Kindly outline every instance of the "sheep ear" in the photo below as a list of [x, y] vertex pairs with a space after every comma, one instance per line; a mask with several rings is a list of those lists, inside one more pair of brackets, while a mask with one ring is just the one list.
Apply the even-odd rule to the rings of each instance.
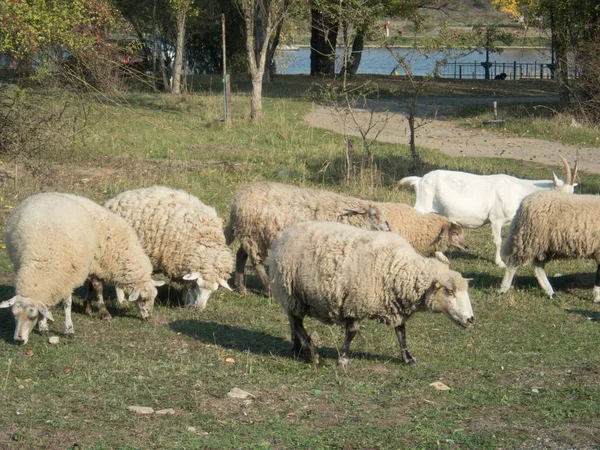
[[231, 287], [228, 284], [226, 280], [222, 279], [221, 278], [218, 282], [219, 285], [226, 289], [230, 291], [233, 291]]
[[165, 281], [152, 280], [155, 287], [159, 287], [164, 285], [165, 283]]
[[470, 282], [474, 280], [474, 278], [464, 278], [465, 281]]
[[140, 289], [136, 287], [130, 294], [128, 298], [128, 301], [137, 301], [140, 295]]
[[200, 273], [196, 272], [192, 272], [185, 275], [183, 277], [184, 280], [190, 280], [188, 281], [196, 280], [199, 278], [201, 278]]
[[8, 308], [13, 306], [15, 302], [17, 297], [15, 295], [14, 297], [1, 303], [0, 304], [0, 309], [4, 308]]
[[44, 306], [40, 306], [39, 308], [38, 306], [38, 313], [44, 317], [48, 320], [52, 322], [54, 322], [54, 319], [50, 311]]
[[356, 215], [363, 215], [368, 212], [364, 209], [360, 209], [357, 208], [353, 209], [345, 209], [343, 213], [342, 212], [341, 217]]

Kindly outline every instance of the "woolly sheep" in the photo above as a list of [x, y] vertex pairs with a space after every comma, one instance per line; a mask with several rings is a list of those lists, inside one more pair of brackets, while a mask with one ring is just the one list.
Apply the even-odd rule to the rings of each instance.
[[282, 230], [300, 221], [313, 220], [344, 222], [362, 228], [376, 229], [390, 231], [382, 207], [373, 202], [326, 191], [299, 187], [272, 182], [256, 182], [244, 186], [237, 190], [233, 198], [229, 222], [225, 231], [228, 246], [236, 239], [241, 243], [236, 256], [235, 285], [240, 292], [246, 292], [244, 281], [245, 264], [249, 256], [267, 292], [269, 291], [269, 278], [264, 267], [271, 245]]
[[372, 318], [394, 326], [400, 344], [402, 360], [410, 365], [417, 362], [408, 350], [404, 325], [414, 312], [423, 311], [442, 312], [463, 327], [472, 327], [474, 320], [466, 279], [439, 261], [419, 255], [405, 239], [394, 233], [364, 230], [343, 224], [322, 222], [303, 222], [286, 229], [274, 243], [271, 258], [273, 296], [282, 306], [290, 321], [293, 343], [293, 352], [297, 357], [302, 349], [309, 360], [318, 363], [318, 356], [303, 324], [304, 316], [310, 316], [326, 324], [343, 324], [346, 330], [345, 342], [339, 352], [339, 363], [345, 365], [350, 345], [363, 319]]
[[[97, 226], [100, 237], [100, 245], [94, 257], [95, 264], [91, 272], [91, 280], [97, 295], [100, 315], [103, 320], [110, 322], [111, 316], [106, 308], [103, 300], [101, 280], [109, 284], [115, 285], [117, 289], [129, 292], [129, 301], [135, 301], [142, 319], [148, 319], [152, 312], [155, 298], [157, 294], [156, 287], [165, 283], [152, 280], [152, 266], [149, 259], [145, 253], [133, 228], [124, 220], [97, 203], [84, 197], [76, 195], [61, 193], [60, 195], [78, 203], [89, 212]], [[91, 312], [91, 308], [86, 307], [87, 313]]]
[[47, 320], [54, 321], [50, 308], [63, 301], [65, 314], [64, 333], [73, 336], [74, 330], [71, 316], [72, 290], [84, 283], [92, 267], [94, 254], [99, 244], [99, 235], [95, 230], [96, 225], [86, 210], [76, 203], [55, 194], [42, 194], [28, 197], [15, 209], [7, 224], [5, 235], [5, 243], [16, 274], [15, 284], [16, 296], [1, 303], [0, 308], [11, 307], [16, 322], [14, 341], [21, 345], [28, 342], [29, 334], [38, 322], [40, 331], [47, 331]]
[[398, 203], [384, 203], [380, 205], [384, 208], [391, 231], [399, 234], [410, 242], [417, 252], [425, 256], [435, 255], [440, 261], [448, 264], [448, 258], [443, 254], [449, 247], [453, 246], [461, 250], [466, 251], [468, 247], [463, 229], [460, 225], [436, 213], [422, 214], [409, 205]]
[[233, 257], [225, 242], [223, 231], [223, 225], [214, 208], [206, 205], [197, 198], [184, 191], [161, 186], [155, 186], [123, 192], [105, 203], [106, 208], [124, 218], [135, 229], [146, 252], [149, 256], [155, 271], [163, 273], [170, 278], [187, 280], [186, 302], [203, 310], [211, 294], [220, 286], [231, 290], [227, 283], [233, 264]]
[[541, 288], [552, 298], [554, 291], [546, 275], [544, 268], [547, 261], [558, 258], [593, 258], [598, 265], [593, 296], [594, 302], [600, 302], [600, 197], [595, 195], [571, 195], [559, 192], [539, 192], [526, 197], [521, 204], [511, 224], [509, 235], [503, 246], [503, 257], [511, 256], [499, 291], [504, 294], [510, 289], [515, 275], [519, 267], [531, 261], [533, 262], [535, 276]]
[[128, 253], [131, 247], [127, 237], [111, 226], [107, 231], [86, 206], [80, 197], [55, 193], [33, 195], [24, 201], [15, 209], [8, 222], [5, 235], [6, 246], [16, 273], [16, 296], [0, 304], [0, 308], [11, 307], [16, 320], [14, 339], [17, 344], [25, 344], [28, 340], [30, 332], [39, 321], [38, 329], [43, 332], [48, 331], [47, 320], [54, 321], [49, 309], [63, 300], [65, 312], [64, 334], [73, 337], [74, 331], [71, 315], [72, 290], [82, 284], [90, 274], [109, 279], [127, 289], [133, 289], [132, 298], [141, 297], [138, 301], [141, 314], [147, 313], [145, 303], [152, 304], [157, 291], [150, 278], [149, 261], [145, 271], [129, 258], [136, 252]]

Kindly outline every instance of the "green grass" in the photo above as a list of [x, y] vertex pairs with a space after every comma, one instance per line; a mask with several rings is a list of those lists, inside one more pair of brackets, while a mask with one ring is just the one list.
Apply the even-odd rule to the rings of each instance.
[[[560, 295], [554, 301], [544, 297], [528, 267], [517, 274], [516, 287], [504, 297], [496, 293], [503, 271], [494, 266], [490, 228], [468, 231], [470, 252], [449, 252], [452, 267], [473, 279], [470, 290], [477, 324], [474, 330], [461, 330], [441, 315], [417, 314], [407, 327], [408, 339], [419, 365], [410, 368], [402, 364], [392, 328], [369, 321], [354, 342], [348, 370], [336, 366], [336, 350], [342, 342], [342, 330], [308, 320], [307, 331], [317, 333], [323, 364], [319, 368], [290, 358], [289, 326], [277, 303], [257, 293], [258, 279], [250, 274], [251, 294], [216, 292], [203, 313], [178, 307], [180, 292], [176, 287], [159, 289], [160, 302], [150, 323], [141, 322], [133, 309], [108, 305], [114, 320], [110, 326], [82, 313], [81, 290], [77, 291], [73, 317], [77, 339], [53, 346], [35, 332], [25, 347], [12, 346], [13, 321], [8, 310], [0, 310], [0, 448], [25, 449], [271, 448], [275, 449], [370, 448], [593, 448], [600, 439], [600, 372], [600, 307], [590, 302], [595, 264], [590, 261], [566, 261], [549, 263], [548, 275]], [[80, 193], [101, 201], [125, 189], [159, 183], [188, 190], [213, 206], [225, 220], [235, 188], [252, 180], [266, 179], [324, 188], [383, 201], [413, 202], [413, 194], [393, 188], [394, 181], [411, 172], [408, 150], [402, 145], [375, 145], [376, 171], [367, 171], [347, 184], [342, 169], [344, 142], [342, 136], [309, 127], [301, 120], [311, 103], [274, 94], [265, 99], [266, 120], [257, 126], [246, 122], [250, 97], [240, 92], [233, 97], [234, 126], [226, 131], [218, 121], [222, 99], [211, 92], [201, 91], [180, 101], [153, 94], [126, 94], [118, 105], [92, 102], [85, 145], [70, 159], [48, 163], [41, 173], [32, 173], [18, 165], [18, 179], [3, 182], [0, 223], [3, 228], [11, 208], [32, 191], [59, 190]], [[425, 170], [441, 167], [484, 173], [504, 172], [531, 178], [547, 178], [549, 169], [521, 161], [451, 157], [422, 149]], [[4, 249], [0, 253], [0, 299], [13, 294], [11, 265]], [[175, 409], [173, 416], [138, 416], [126, 410], [130, 404]], [[581, 192], [600, 191], [600, 176], [582, 174]], [[226, 393], [235, 386], [254, 394], [252, 402], [229, 399]], [[52, 332], [60, 334], [63, 314], [57, 307]], [[428, 385], [438, 379], [452, 388], [440, 393]], [[3, 162], [0, 170], [14, 175], [14, 165]]]
[[[487, 129], [499, 132], [504, 132], [519, 136], [544, 139], [561, 142], [561, 143], [589, 147], [600, 147], [600, 128], [596, 125], [583, 122], [577, 127], [573, 126], [573, 115], [566, 112], [561, 112], [556, 104], [526, 105], [522, 104], [502, 105], [498, 117], [506, 121], [500, 126], [488, 127]], [[470, 128], [480, 128], [484, 121], [492, 119], [493, 115], [488, 105], [470, 105], [459, 108], [454, 117], [462, 126]]]

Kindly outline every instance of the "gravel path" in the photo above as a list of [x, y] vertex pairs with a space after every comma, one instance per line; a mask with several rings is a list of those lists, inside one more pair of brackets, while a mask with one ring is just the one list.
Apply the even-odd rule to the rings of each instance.
[[[556, 101], [556, 97], [469, 98], [457, 98], [431, 97], [421, 99], [418, 112], [419, 121], [423, 121], [416, 133], [416, 141], [418, 146], [435, 149], [452, 156], [496, 157], [527, 160], [554, 166], [559, 165], [558, 153], [562, 154], [570, 161], [574, 161], [577, 151], [579, 151], [580, 161], [579, 166], [581, 171], [600, 174], [600, 148], [574, 146], [546, 140], [507, 135], [483, 129], [467, 129], [459, 127], [445, 119], [446, 114], [460, 106], [474, 104], [489, 104], [491, 109], [492, 101], [497, 101], [500, 111], [503, 103], [515, 103], [530, 102], [545, 103]], [[378, 100], [370, 103], [369, 108], [375, 111], [373, 118], [378, 121], [372, 131], [372, 135], [382, 128], [377, 140], [383, 142], [409, 144], [409, 131], [408, 122], [403, 114], [406, 108], [394, 100]], [[328, 107], [316, 106], [304, 119], [311, 125], [341, 133], [345, 130], [349, 135], [361, 136], [351, 117], [342, 118]], [[370, 113], [364, 109], [355, 109], [356, 119], [364, 129], [370, 118]], [[387, 115], [387, 126], [382, 124]]]

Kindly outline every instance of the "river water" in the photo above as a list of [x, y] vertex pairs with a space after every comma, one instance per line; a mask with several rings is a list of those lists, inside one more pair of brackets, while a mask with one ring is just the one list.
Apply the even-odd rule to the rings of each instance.
[[[411, 68], [413, 75], [428, 75], [433, 74], [437, 61], [441, 61], [446, 58], [446, 67], [440, 69], [442, 75], [452, 77], [458, 70], [455, 66], [455, 60], [458, 65], [463, 64], [465, 68], [470, 65], [482, 70], [480, 63], [485, 61], [485, 54], [477, 52], [459, 51], [454, 51], [443, 54], [439, 53], [427, 54], [419, 53], [412, 49], [396, 48], [393, 52], [402, 57], [407, 57], [406, 62]], [[492, 71], [493, 75], [503, 71], [511, 75], [515, 61], [519, 66], [525, 63], [529, 64], [544, 65], [550, 63], [550, 49], [511, 48], [505, 50], [501, 53], [490, 53], [490, 62], [496, 62], [496, 66]], [[387, 49], [379, 48], [369, 48], [364, 50], [358, 73], [365, 74], [391, 74], [397, 64], [397, 60]], [[277, 69], [280, 74], [310, 74], [310, 48], [301, 48], [296, 51], [281, 51], [277, 57]], [[338, 48], [338, 55], [343, 54], [343, 50]], [[336, 62], [339, 71], [339, 58]], [[466, 72], [463, 77], [468, 78]], [[399, 74], [404, 74], [400, 69]]]

